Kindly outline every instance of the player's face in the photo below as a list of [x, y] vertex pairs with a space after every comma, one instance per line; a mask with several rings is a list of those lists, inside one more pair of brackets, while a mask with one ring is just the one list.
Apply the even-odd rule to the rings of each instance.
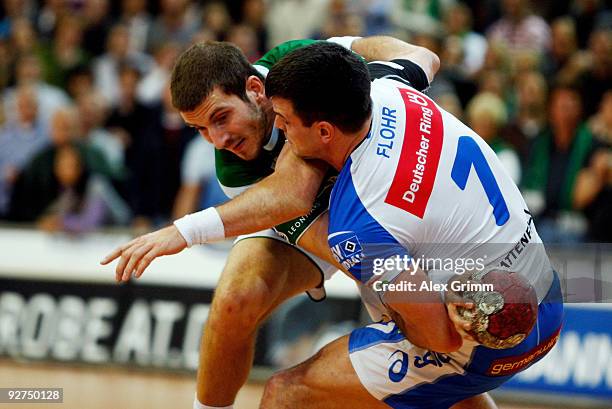
[[218, 149], [225, 149], [245, 160], [255, 159], [259, 154], [271, 129], [270, 120], [252, 93], [247, 91], [247, 97], [250, 101], [245, 101], [236, 95], [229, 95], [217, 86], [202, 103], [192, 111], [179, 113], [187, 125], [196, 129], [204, 138]]
[[271, 100], [274, 111], [276, 115], [274, 124], [278, 128], [283, 131], [291, 148], [296, 155], [302, 158], [309, 159], [320, 159], [321, 147], [318, 143], [318, 135], [316, 123], [309, 127], [305, 126], [300, 118], [295, 113], [292, 103], [288, 100], [278, 97], [273, 97]]

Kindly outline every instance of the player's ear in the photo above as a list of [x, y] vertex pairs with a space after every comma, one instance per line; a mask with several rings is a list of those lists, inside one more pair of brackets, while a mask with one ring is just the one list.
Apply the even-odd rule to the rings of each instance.
[[317, 123], [317, 128], [319, 136], [321, 140], [321, 142], [326, 143], [324, 144], [330, 143], [333, 138], [335, 131], [335, 127], [330, 123], [326, 121], [321, 121]]
[[258, 103], [262, 101], [265, 97], [265, 89], [264, 82], [257, 76], [252, 75], [247, 78], [246, 85], [246, 90], [247, 94], [252, 93], [255, 99]]

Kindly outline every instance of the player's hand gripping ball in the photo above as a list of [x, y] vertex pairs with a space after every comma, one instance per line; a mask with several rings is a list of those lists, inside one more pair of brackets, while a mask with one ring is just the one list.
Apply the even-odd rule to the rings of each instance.
[[[527, 280], [518, 273], [500, 270], [487, 270], [477, 272], [467, 273], [457, 279], [457, 277], [451, 279], [467, 285], [453, 286], [459, 289], [453, 292], [467, 302], [474, 303], [474, 309], [469, 309], [458, 306], [457, 311], [465, 320], [471, 322], [472, 328], [468, 333], [481, 344], [487, 347], [497, 349], [507, 349], [516, 346], [526, 338], [532, 329], [537, 319], [538, 309], [537, 297], [535, 290]], [[469, 284], [493, 284], [493, 291], [473, 291], [477, 288]]]

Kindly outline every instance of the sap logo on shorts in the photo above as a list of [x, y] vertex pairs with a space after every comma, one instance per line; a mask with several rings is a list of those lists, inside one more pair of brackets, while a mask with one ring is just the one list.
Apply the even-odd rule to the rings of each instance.
[[406, 120], [404, 136], [397, 168], [389, 191], [385, 199], [386, 203], [404, 210], [422, 219], [434, 185], [442, 148], [443, 140], [443, 126], [441, 114], [433, 102], [416, 91], [405, 89], [398, 89], [406, 106]]
[[554, 347], [558, 340], [560, 335], [561, 327], [559, 327], [551, 336], [540, 343], [529, 351], [520, 355], [497, 359], [492, 362], [487, 370], [486, 375], [493, 376], [509, 376], [525, 369], [542, 358]]
[[351, 231], [344, 231], [332, 234], [328, 237], [328, 241], [333, 256], [342, 266], [348, 270], [352, 267], [360, 263], [363, 257], [363, 250], [360, 242], [355, 233]]

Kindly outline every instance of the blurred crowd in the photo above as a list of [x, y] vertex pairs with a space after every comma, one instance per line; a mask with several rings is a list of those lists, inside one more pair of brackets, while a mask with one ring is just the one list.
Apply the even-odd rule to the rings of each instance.
[[427, 93], [443, 107], [463, 120], [488, 142], [523, 192], [545, 242], [612, 241], [612, 13], [606, 0], [531, 1], [527, 0], [241, 0], [230, 1], [182, 0], [1, 0], [0, 28], [0, 221], [33, 223], [48, 231], [86, 232], [108, 224], [152, 229], [190, 212], [226, 200], [215, 181], [213, 148], [184, 124], [170, 102], [168, 81], [175, 58], [192, 43], [211, 39], [234, 42], [253, 63], [271, 47], [288, 39], [388, 34], [435, 51], [441, 58], [442, 68]]

